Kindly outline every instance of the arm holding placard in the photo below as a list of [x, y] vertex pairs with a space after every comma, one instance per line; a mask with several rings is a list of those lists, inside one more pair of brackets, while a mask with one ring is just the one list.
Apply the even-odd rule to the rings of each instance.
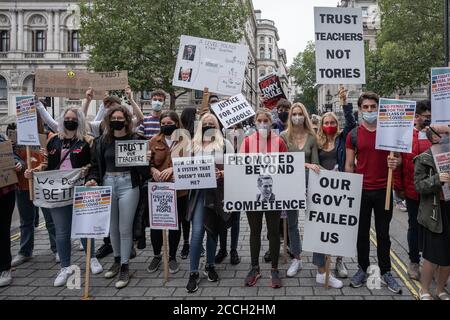
[[132, 107], [133, 111], [133, 113], [136, 117], [134, 125], [137, 126], [143, 122], [144, 116], [140, 108], [134, 100], [133, 97], [131, 88], [128, 84], [125, 89], [125, 94], [129, 101]]
[[52, 131], [57, 132], [58, 130], [58, 122], [53, 119], [44, 106], [36, 97], [37, 104], [36, 102], [37, 109], [41, 118], [44, 122]]
[[93, 88], [89, 87], [85, 94], [85, 102], [84, 102], [82, 107], [82, 111], [85, 117], [87, 114], [88, 110], [93, 98], [94, 94]]

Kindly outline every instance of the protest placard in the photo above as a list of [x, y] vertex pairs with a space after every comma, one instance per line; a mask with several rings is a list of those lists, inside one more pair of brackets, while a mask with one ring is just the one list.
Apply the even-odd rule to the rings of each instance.
[[103, 97], [104, 91], [113, 90], [124, 90], [128, 83], [128, 71], [98, 72], [91, 72], [84, 70], [53, 70], [37, 69], [35, 76], [35, 92], [37, 96], [56, 97], [64, 97], [77, 99], [81, 99], [85, 98], [85, 93], [88, 88], [92, 87], [94, 91], [94, 96], [99, 97]]
[[365, 71], [365, 56], [363, 30], [362, 16], [362, 12], [361, 8], [345, 8], [323, 7], [314, 7], [315, 27], [315, 44], [316, 66], [316, 80], [317, 84], [363, 84], [366, 82]]
[[278, 76], [275, 74], [270, 74], [259, 80], [259, 87], [261, 91], [265, 98], [264, 105], [267, 109], [272, 109], [276, 106], [278, 101], [283, 98], [286, 99], [286, 97], [283, 91], [281, 83]]
[[219, 120], [226, 129], [251, 117], [255, 115], [255, 113], [253, 109], [242, 94], [237, 95], [232, 97], [227, 100], [216, 103], [211, 105], [211, 108], [218, 118]]
[[[450, 173], [450, 144], [448, 140], [445, 140], [438, 144], [433, 145], [431, 148], [435, 164], [439, 174], [444, 173]], [[450, 201], [450, 185], [447, 183], [442, 184], [442, 188], [444, 196], [445, 201]]]
[[37, 125], [37, 111], [35, 97], [30, 95], [31, 96], [16, 96], [17, 134], [17, 144], [20, 145], [35, 146], [39, 146], [40, 143]]
[[149, 182], [148, 187], [149, 193], [148, 193], [150, 221], [150, 229], [169, 230], [178, 230], [179, 228], [176, 202], [177, 204], [177, 197], [174, 183]]
[[309, 182], [307, 206], [307, 210], [305, 218], [305, 222], [303, 244], [303, 250], [313, 252], [338, 256], [352, 257], [356, 257], [356, 247], [358, 231], [363, 175], [323, 170], [322, 169], [318, 175], [310, 169], [309, 174]]
[[116, 150], [115, 165], [118, 167], [144, 166], [150, 165], [148, 160], [147, 155], [148, 141], [144, 140], [130, 140], [124, 141], [120, 140], [116, 140], [115, 145]]
[[255, 153], [243, 154], [225, 154], [224, 179], [224, 186], [225, 190], [224, 201], [224, 211], [228, 212], [237, 211], [273, 211], [305, 209], [306, 205], [305, 192], [305, 179], [304, 156], [304, 152], [295, 152], [291, 153], [281, 153], [259, 154]]
[[216, 188], [217, 184], [215, 173], [215, 163], [214, 158], [211, 154], [210, 156], [186, 157], [172, 158], [175, 187], [176, 190], [205, 189]]
[[432, 104], [431, 113], [431, 123], [434, 124], [446, 125], [450, 125], [450, 67], [445, 67], [441, 68], [431, 68], [431, 106]]
[[111, 207], [111, 201], [112, 187], [108, 186], [96, 187], [92, 187], [76, 186], [74, 190], [73, 205], [72, 223], [71, 238], [88, 238], [101, 239], [108, 236], [109, 234]]
[[34, 195], [33, 202], [36, 207], [53, 208], [61, 207], [71, 205], [73, 202], [74, 187], [83, 185], [85, 179], [81, 175], [81, 169], [67, 170], [69, 171], [59, 170], [45, 171], [33, 173], [33, 179]]
[[15, 164], [13, 152], [12, 145], [11, 141], [5, 141], [0, 143], [0, 188], [13, 184], [18, 182], [17, 176], [15, 170]]
[[199, 90], [203, 90], [207, 88], [212, 92], [227, 95], [235, 95], [241, 92], [244, 79], [244, 72], [248, 57], [248, 47], [244, 45], [182, 35], [180, 38], [180, 44], [177, 61], [172, 82], [173, 86]]
[[414, 126], [414, 119], [416, 107], [416, 101], [398, 100], [381, 98], [379, 102], [377, 127], [376, 132], [376, 149], [397, 152], [403, 152], [407, 153], [411, 152]]

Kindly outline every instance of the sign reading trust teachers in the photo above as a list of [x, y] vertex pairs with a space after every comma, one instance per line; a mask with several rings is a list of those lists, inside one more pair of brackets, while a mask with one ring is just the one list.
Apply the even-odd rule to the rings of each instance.
[[224, 211], [228, 212], [237, 211], [270, 211], [306, 209], [305, 183], [304, 152], [294, 152], [292, 153], [281, 153], [259, 154], [255, 153], [243, 154], [225, 154], [224, 179], [225, 194], [224, 197]]

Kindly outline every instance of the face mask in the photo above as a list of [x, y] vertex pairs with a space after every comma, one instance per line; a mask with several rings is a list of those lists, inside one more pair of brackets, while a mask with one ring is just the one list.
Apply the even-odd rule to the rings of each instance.
[[283, 123], [287, 121], [289, 116], [289, 112], [282, 112], [278, 114], [279, 119], [283, 122]]
[[422, 127], [429, 127], [431, 124], [431, 120], [429, 119], [425, 119], [422, 123]]
[[111, 129], [118, 131], [122, 130], [125, 126], [125, 121], [121, 121], [113, 120], [115, 121], [111, 121], [110, 124]]
[[157, 112], [161, 111], [163, 104], [163, 103], [157, 100], [152, 100], [151, 104], [152, 106], [152, 110]]
[[337, 126], [322, 126], [322, 129], [324, 133], [328, 135], [332, 135], [336, 134], [337, 130]]
[[303, 116], [293, 116], [292, 119], [292, 123], [295, 125], [303, 125], [304, 123], [305, 117]]
[[207, 131], [208, 133], [208, 130], [213, 130], [216, 128], [213, 126], [204, 126], [206, 127], [202, 127], [202, 132], [203, 136]]
[[77, 121], [69, 120], [68, 121], [64, 121], [64, 125], [65, 129], [67, 129], [69, 131], [75, 131], [78, 127], [78, 123]]
[[256, 123], [256, 128], [260, 134], [265, 135], [267, 135], [270, 129], [270, 125], [265, 123]]
[[377, 113], [375, 112], [363, 112], [362, 118], [367, 122], [370, 124], [376, 122], [377, 118]]
[[171, 136], [173, 132], [177, 129], [177, 126], [175, 125], [163, 125], [165, 126], [161, 126], [161, 132], [166, 136]]

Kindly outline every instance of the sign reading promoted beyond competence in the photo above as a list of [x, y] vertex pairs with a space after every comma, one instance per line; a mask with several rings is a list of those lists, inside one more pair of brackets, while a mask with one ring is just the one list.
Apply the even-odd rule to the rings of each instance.
[[315, 42], [316, 64], [316, 80], [317, 84], [363, 84], [366, 82], [365, 69], [365, 55], [363, 34], [362, 13], [362, 9], [352, 8], [314, 7], [315, 25]]
[[416, 102], [414, 101], [387, 99], [381, 98], [379, 104], [377, 125], [376, 134], [376, 149], [397, 152], [402, 152], [407, 153], [411, 152], [414, 126], [414, 119], [416, 107]]
[[196, 157], [190, 157], [172, 158], [175, 186], [175, 190], [207, 189], [217, 187], [217, 182], [215, 174], [215, 162], [213, 156], [200, 156]]
[[333, 171], [321, 170], [318, 175], [311, 170], [309, 172], [309, 183], [307, 209], [305, 220], [303, 243], [303, 249], [307, 251], [338, 256], [352, 257], [356, 257], [356, 247], [358, 231], [363, 175], [346, 173]]
[[305, 190], [305, 179], [304, 156], [304, 152], [294, 152], [290, 153], [281, 153], [259, 154], [254, 153], [244, 154], [225, 154], [224, 183], [225, 190], [224, 211], [228, 212], [237, 211], [273, 211], [305, 209], [306, 205]]
[[148, 141], [144, 140], [128, 140], [126, 141], [116, 140], [115, 144], [116, 150], [115, 165], [118, 167], [144, 166], [147, 166], [149, 163], [147, 156]]
[[177, 198], [174, 183], [149, 182], [148, 186], [149, 194], [148, 192], [149, 201], [150, 227], [151, 229], [170, 230], [179, 230], [177, 208]]
[[211, 108], [218, 118], [224, 127], [227, 129], [234, 125], [243, 121], [255, 115], [255, 113], [253, 109], [241, 93], [237, 95], [232, 97], [227, 100], [216, 103], [211, 105]]

